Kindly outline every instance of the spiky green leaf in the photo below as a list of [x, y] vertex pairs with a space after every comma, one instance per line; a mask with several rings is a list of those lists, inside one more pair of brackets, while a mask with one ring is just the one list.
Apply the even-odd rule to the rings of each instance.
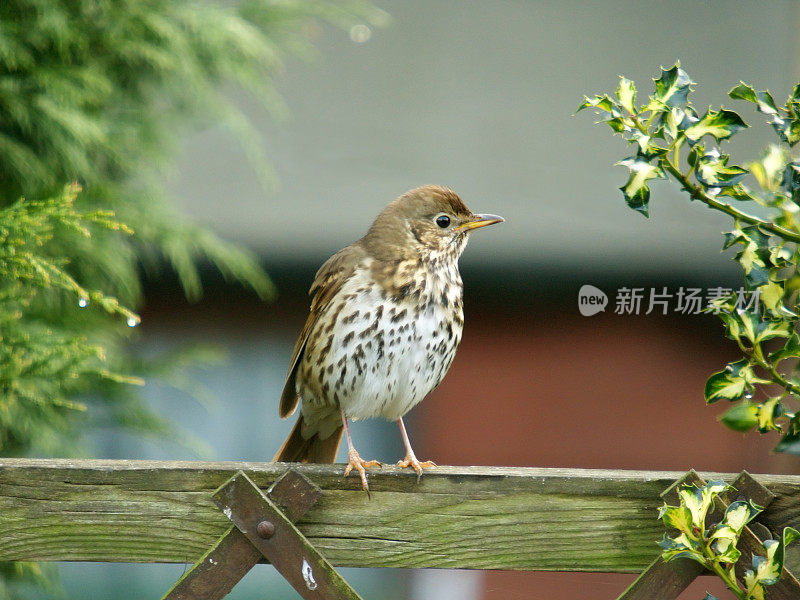
[[748, 378], [752, 376], [752, 367], [747, 360], [744, 359], [728, 364], [724, 370], [715, 373], [710, 376], [706, 382], [704, 391], [706, 402], [711, 403], [724, 399], [732, 401], [741, 399], [745, 394], [748, 389]]
[[689, 538], [683, 533], [673, 539], [665, 534], [661, 541], [657, 543], [662, 549], [662, 558], [667, 562], [679, 558], [688, 558], [700, 562], [704, 561], [700, 546]]
[[692, 515], [687, 507], [682, 505], [677, 507], [664, 504], [659, 510], [659, 517], [666, 527], [673, 528], [685, 533], [692, 531]]
[[708, 511], [711, 507], [718, 495], [724, 492], [731, 487], [723, 481], [711, 481], [700, 487], [690, 486], [685, 486], [678, 491], [682, 506], [684, 506], [690, 511], [693, 525], [701, 529], [704, 529], [705, 519]]
[[778, 111], [774, 100], [769, 91], [761, 91], [757, 92], [749, 85], [742, 82], [729, 91], [728, 95], [733, 99], [742, 99], [754, 103], [758, 111], [768, 115], [775, 115]]
[[680, 68], [680, 64], [677, 63], [669, 69], [661, 69], [661, 75], [656, 79], [654, 79], [655, 87], [655, 91], [653, 99], [649, 106], [654, 110], [670, 108], [681, 106], [686, 104], [688, 95], [691, 91], [691, 86], [693, 83], [688, 75], [684, 70]]
[[701, 157], [697, 164], [696, 176], [699, 182], [705, 186], [722, 188], [734, 186], [741, 181], [748, 172], [747, 170], [741, 167], [727, 164], [729, 157], [726, 155], [720, 155], [716, 153], [710, 153]]
[[593, 108], [607, 113], [612, 117], [617, 117], [621, 115], [620, 106], [606, 94], [604, 95], [598, 95], [593, 97], [585, 96], [583, 102], [576, 108], [576, 113], [589, 108]]
[[737, 113], [724, 109], [717, 111], [709, 110], [698, 122], [686, 129], [685, 134], [689, 140], [696, 141], [706, 135], [710, 135], [718, 141], [727, 139], [742, 129], [748, 126]]
[[666, 176], [662, 169], [657, 165], [652, 164], [643, 158], [636, 156], [621, 161], [616, 164], [628, 167], [630, 171], [630, 175], [628, 181], [620, 188], [629, 207], [649, 217], [649, 203], [650, 193], [648, 182], [653, 179], [664, 179]]
[[777, 363], [788, 358], [795, 358], [800, 357], [800, 337], [797, 332], [792, 332], [790, 336], [787, 339], [783, 347], [770, 354], [769, 359], [772, 363]]
[[757, 418], [758, 420], [758, 430], [763, 433], [769, 431], [781, 431], [781, 427], [775, 421], [782, 415], [783, 409], [780, 397], [773, 397], [759, 406]]
[[729, 505], [725, 513], [723, 521], [733, 529], [737, 534], [741, 532], [743, 528], [759, 514], [763, 511], [762, 507], [751, 502], [741, 501], [735, 501]]
[[619, 84], [616, 93], [620, 105], [632, 114], [636, 112], [635, 104], [637, 91], [633, 81], [621, 76]]
[[779, 136], [781, 140], [788, 144], [789, 146], [793, 146], [800, 141], [800, 116], [796, 117], [783, 117], [776, 115], [770, 120], [770, 124]]

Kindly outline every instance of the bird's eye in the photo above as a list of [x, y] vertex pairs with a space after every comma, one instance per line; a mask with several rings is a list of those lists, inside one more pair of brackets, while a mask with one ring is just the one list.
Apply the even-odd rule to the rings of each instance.
[[441, 215], [437, 217], [436, 217], [435, 221], [437, 225], [441, 228], [446, 228], [450, 225], [451, 221], [451, 219], [446, 215]]

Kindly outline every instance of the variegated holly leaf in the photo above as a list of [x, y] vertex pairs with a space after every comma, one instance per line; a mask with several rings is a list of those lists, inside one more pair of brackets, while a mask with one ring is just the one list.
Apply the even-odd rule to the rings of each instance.
[[771, 119], [770, 124], [781, 139], [789, 145], [794, 146], [800, 139], [800, 118], [782, 117], [776, 115]]
[[691, 105], [685, 107], [674, 107], [661, 116], [661, 130], [670, 138], [674, 140], [683, 134], [684, 131], [700, 120]]
[[756, 91], [749, 85], [742, 82], [729, 91], [728, 95], [733, 99], [742, 99], [754, 103], [758, 111], [768, 115], [773, 115], [778, 114], [777, 107], [773, 98], [769, 91]]
[[711, 547], [714, 553], [717, 562], [733, 564], [737, 562], [741, 556], [741, 552], [737, 549], [736, 544], [738, 537], [730, 528], [724, 527], [718, 538], [713, 541]]
[[609, 116], [613, 117], [620, 116], [621, 113], [619, 105], [615, 102], [606, 94], [594, 96], [595, 97], [584, 96], [584, 100], [577, 108], [576, 113], [588, 108], [592, 108], [609, 113]]
[[742, 180], [748, 172], [746, 169], [735, 165], [728, 165], [729, 155], [722, 155], [717, 151], [710, 151], [698, 159], [696, 169], [696, 177], [699, 182], [705, 186], [710, 187], [717, 187], [721, 188], [734, 186]]
[[667, 527], [677, 529], [682, 532], [687, 533], [692, 530], [692, 516], [690, 511], [683, 505], [677, 507], [665, 504], [660, 508], [658, 517]]
[[649, 160], [656, 156], [664, 155], [668, 149], [657, 145], [655, 141], [655, 136], [646, 135], [637, 129], [635, 129], [631, 132], [630, 139], [638, 143], [639, 150], [639, 154]]
[[787, 196], [795, 202], [800, 201], [800, 162], [796, 161], [791, 162], [787, 162], [780, 181], [780, 189], [785, 192]]
[[763, 507], [749, 501], [735, 501], [729, 505], [724, 515], [723, 523], [729, 526], [739, 535], [745, 526], [757, 516], [757, 515], [763, 511]]
[[758, 430], [763, 433], [769, 431], [781, 431], [781, 427], [774, 421], [783, 415], [783, 406], [781, 402], [781, 397], [774, 397], [758, 406]]
[[800, 337], [797, 332], [793, 332], [787, 339], [783, 347], [770, 354], [769, 359], [774, 365], [785, 359], [800, 357]]
[[788, 338], [792, 333], [792, 323], [787, 321], [763, 319], [760, 315], [749, 312], [744, 312], [740, 311], [737, 315], [741, 328], [740, 336], [745, 338], [755, 345], [767, 340], [779, 337], [783, 337]]
[[740, 399], [744, 396], [747, 388], [744, 378], [731, 376], [727, 371], [721, 371], [711, 375], [706, 382], [704, 390], [706, 402], [711, 403], [715, 402], [721, 399], [732, 401]]
[[606, 123], [612, 130], [616, 134], [626, 134], [634, 130], [634, 123], [630, 116], [623, 116], [622, 107], [618, 104], [606, 94], [592, 97], [585, 96], [583, 101], [577, 108], [576, 113], [588, 108], [594, 108], [597, 114], [605, 113], [605, 118], [600, 121]]
[[710, 135], [719, 141], [729, 138], [742, 129], [749, 127], [736, 112], [724, 109], [717, 111], [709, 109], [698, 122], [686, 129], [685, 134], [688, 139], [694, 142], [706, 135]]
[[687, 161], [690, 166], [696, 168], [701, 157], [705, 155], [705, 148], [704, 144], [700, 143], [696, 143], [691, 149], [687, 157]]
[[741, 183], [736, 183], [734, 185], [722, 188], [718, 195], [731, 197], [739, 201], [758, 201], [757, 196], [746, 186]]
[[676, 63], [674, 66], [666, 70], [662, 66], [660, 78], [654, 79], [655, 87], [655, 92], [648, 107], [651, 110], [663, 110], [674, 107], [681, 106], [686, 104], [688, 95], [691, 91], [691, 85], [694, 83], [683, 69], [680, 68], [680, 63]]
[[628, 167], [630, 171], [630, 175], [628, 181], [620, 188], [629, 207], [641, 213], [645, 216], [649, 216], [649, 205], [650, 191], [647, 182], [653, 179], [663, 179], [667, 177], [659, 166], [651, 164], [646, 160], [639, 156], [634, 156], [623, 160], [616, 164]]
[[772, 254], [769, 244], [769, 237], [756, 225], [745, 227], [738, 227], [732, 231], [724, 234], [723, 249], [727, 249], [736, 244], [742, 244], [741, 250], [736, 254], [735, 258], [743, 269], [748, 287], [752, 289], [769, 283], [770, 267]]
[[785, 527], [780, 540], [768, 540], [763, 543], [765, 556], [753, 555], [753, 568], [745, 572], [744, 580], [749, 590], [758, 586], [773, 585], [778, 582], [785, 560], [785, 550], [787, 546], [800, 538], [800, 532], [791, 527]]
[[[768, 241], [769, 259], [770, 264], [776, 267], [784, 267], [792, 265], [796, 265], [798, 256], [797, 251], [799, 246], [794, 242], [787, 242], [781, 239], [770, 238]], [[782, 281], [786, 279], [786, 276], [779, 276], [779, 270], [776, 268], [773, 279], [776, 281]]]
[[632, 114], [636, 113], [636, 109], [635, 105], [637, 92], [634, 82], [620, 75], [620, 81], [616, 93], [620, 105]]
[[683, 532], [676, 537], [672, 538], [665, 534], [661, 541], [657, 544], [662, 548], [662, 558], [667, 562], [679, 558], [688, 558], [702, 563], [704, 560], [701, 547], [696, 541], [690, 539]]
[[[759, 294], [759, 300], [771, 315], [777, 318], [797, 318], [797, 314], [784, 307], [784, 287], [780, 284], [774, 281], [770, 281], [758, 288]], [[770, 272], [770, 278], [775, 270], [773, 268]]]
[[704, 529], [705, 518], [709, 509], [717, 496], [731, 487], [723, 481], [711, 481], [700, 487], [690, 486], [686, 486], [679, 490], [679, 496], [681, 501], [681, 505], [686, 507], [690, 511], [693, 525], [701, 530]]
[[[732, 401], [741, 399], [752, 387], [751, 382], [758, 379], [754, 375], [752, 366], [746, 358], [730, 363], [722, 370], [711, 375], [707, 381], [704, 390], [706, 402], [713, 403], [721, 399]], [[735, 316], [727, 315], [734, 324], [738, 322]], [[738, 324], [735, 329], [738, 336]]]
[[731, 98], [746, 100], [755, 104], [758, 111], [771, 117], [769, 122], [781, 139], [792, 147], [800, 140], [800, 112], [794, 108], [800, 108], [800, 100], [794, 94], [794, 90], [787, 101], [783, 111], [777, 107], [771, 94], [767, 91], [756, 91], [749, 85], [741, 83], [728, 92]]
[[735, 501], [727, 508], [723, 519], [714, 529], [708, 538], [712, 543], [712, 548], [717, 556], [717, 561], [731, 564], [737, 562], [741, 554], [737, 549], [736, 545], [743, 529], [763, 508], [747, 502]]

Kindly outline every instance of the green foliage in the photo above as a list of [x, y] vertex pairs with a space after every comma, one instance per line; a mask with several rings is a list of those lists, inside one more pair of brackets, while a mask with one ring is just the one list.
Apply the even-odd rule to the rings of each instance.
[[[745, 572], [743, 585], [736, 580], [735, 567], [742, 554], [736, 547], [745, 526], [764, 509], [750, 502], [736, 501], [729, 505], [719, 522], [710, 524], [716, 500], [719, 496], [732, 488], [721, 481], [712, 481], [701, 487], [684, 486], [679, 490], [680, 506], [671, 506], [666, 504], [659, 509], [659, 517], [667, 528], [676, 531], [671, 535], [665, 534], [660, 544], [663, 559], [669, 561], [679, 557], [694, 560], [719, 576], [736, 597], [742, 600], [764, 600], [765, 587], [776, 584], [783, 568], [786, 546], [800, 538], [800, 533], [789, 526], [784, 529], [781, 540], [768, 540], [763, 543], [763, 555], [753, 555], [751, 568]], [[706, 600], [714, 597], [707, 594]]]
[[268, 177], [260, 140], [224, 88], [229, 83], [248, 90], [272, 115], [286, 112], [273, 84], [287, 53], [307, 55], [312, 47], [305, 33], [315, 18], [343, 25], [362, 20], [379, 20], [384, 14], [359, 1], [303, 1], [249, 0], [233, 3], [211, 3], [192, 0], [151, 0], [131, 2], [84, 0], [4, 0], [0, 5], [0, 205], [9, 205], [20, 197], [43, 198], [55, 196], [66, 182], [79, 181], [85, 189], [81, 204], [111, 209], [137, 233], [135, 238], [119, 241], [124, 257], [98, 264], [94, 242], [71, 249], [78, 265], [89, 259], [94, 286], [105, 287], [97, 278], [113, 278], [114, 287], [125, 287], [124, 301], [135, 305], [138, 299], [137, 258], [145, 258], [148, 268], [154, 268], [162, 258], [174, 267], [191, 299], [200, 295], [197, 261], [210, 261], [232, 277], [252, 287], [263, 298], [271, 295], [273, 288], [252, 255], [185, 221], [164, 197], [161, 181], [164, 169], [182, 130], [221, 123], [228, 126], [240, 139], [261, 176]]
[[[139, 323], [139, 317], [115, 298], [82, 286], [67, 272], [71, 261], [66, 257], [53, 258], [48, 251], [55, 239], [82, 238], [91, 240], [94, 231], [104, 230], [130, 235], [132, 230], [114, 219], [113, 213], [106, 211], [78, 212], [74, 205], [78, 189], [74, 184], [53, 199], [33, 202], [21, 200], [0, 211], [0, 453], [14, 455], [33, 448], [52, 452], [69, 446], [64, 438], [75, 437], [73, 416], [87, 409], [86, 402], [75, 399], [102, 385], [111, 387], [143, 383], [140, 377], [117, 369], [108, 356], [109, 334], [124, 338], [127, 330]], [[117, 411], [148, 414], [147, 410], [130, 395], [126, 401], [116, 407]], [[111, 394], [106, 401], [121, 399]], [[96, 323], [107, 324], [104, 331]]]
[[[690, 102], [693, 81], [678, 63], [655, 78], [654, 92], [645, 104], [636, 104], [637, 92], [634, 82], [622, 77], [614, 98], [606, 95], [585, 98], [578, 110], [592, 108], [602, 115], [604, 122], [634, 148], [634, 155], [617, 163], [630, 169], [629, 181], [621, 188], [627, 205], [648, 217], [651, 181], [664, 178], [678, 184], [692, 199], [733, 217], [733, 229], [724, 236], [723, 249], [735, 248], [734, 259], [742, 268], [746, 289], [759, 299], [753, 310], [744, 310], [736, 292], [719, 298], [708, 309], [722, 318], [727, 336], [737, 344], [743, 356], [709, 378], [705, 388], [705, 401], [712, 403], [722, 399], [737, 403], [720, 418], [724, 424], [738, 431], [782, 432], [782, 438], [775, 450], [800, 454], [800, 413], [794, 409], [800, 396], [798, 314], [800, 276], [800, 160], [792, 155], [792, 147], [800, 141], [800, 83], [795, 87], [783, 105], [777, 105], [769, 91], [758, 91], [742, 82], [729, 92], [730, 98], [752, 103], [757, 111], [765, 115], [778, 137], [754, 163], [734, 164], [720, 144], [749, 126], [735, 111], [710, 108], [702, 115]], [[756, 392], [764, 396], [764, 401], [753, 402]]]
[[[222, 90], [230, 82], [252, 91], [272, 113], [283, 109], [272, 82], [286, 53], [305, 54], [312, 48], [304, 33], [315, 18], [341, 24], [380, 18], [383, 13], [358, 2], [248, 0], [226, 5], [186, 0], [149, 0], [142, 2], [97, 2], [93, 0], [10, 0], [0, 3], [0, 277], [1, 390], [5, 393], [0, 408], [0, 453], [53, 450], [60, 438], [55, 431], [69, 430], [75, 413], [85, 408], [85, 396], [107, 398], [112, 422], [124, 421], [146, 430], [165, 428], [132, 400], [126, 384], [140, 381], [135, 372], [148, 370], [125, 346], [141, 300], [140, 269], [155, 270], [165, 261], [175, 269], [190, 299], [202, 294], [197, 262], [212, 262], [229, 279], [245, 283], [266, 299], [272, 294], [272, 285], [253, 255], [179, 216], [163, 193], [161, 175], [179, 131], [221, 121], [234, 127], [257, 165], [265, 164], [246, 120]], [[79, 181], [85, 191], [76, 197], [77, 188], [62, 189], [68, 181]]]
[[[86, 396], [108, 398], [111, 423], [122, 421], [145, 430], [164, 428], [145, 409], [135, 409], [127, 386], [149, 369], [126, 346], [141, 301], [140, 270], [154, 272], [165, 262], [175, 270], [189, 299], [197, 299], [202, 291], [198, 263], [211, 262], [228, 278], [248, 286], [265, 299], [274, 289], [253, 255], [180, 216], [163, 193], [162, 174], [181, 131], [222, 122], [235, 130], [256, 166], [265, 166], [258, 137], [224, 90], [229, 83], [249, 90], [274, 115], [285, 110], [272, 83], [286, 54], [308, 55], [312, 47], [306, 33], [319, 19], [339, 25], [383, 19], [383, 13], [360, 1], [318, 1], [253, 0], [224, 4], [182, 0], [148, 0], [141, 2], [97, 2], [93, 0], [8, 0], [0, 3], [0, 228], [0, 331], [2, 335], [0, 385], [14, 393], [0, 404], [0, 452], [6, 454], [51, 448], [76, 411], [85, 409]], [[79, 181], [84, 190], [77, 198], [75, 187], [63, 192], [64, 182]]]

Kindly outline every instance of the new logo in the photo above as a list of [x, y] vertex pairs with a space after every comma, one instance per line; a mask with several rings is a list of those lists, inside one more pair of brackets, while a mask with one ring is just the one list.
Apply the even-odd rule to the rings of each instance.
[[592, 285], [586, 284], [580, 288], [578, 296], [578, 305], [580, 313], [584, 316], [591, 316], [603, 311], [608, 303], [608, 297], [603, 291]]

